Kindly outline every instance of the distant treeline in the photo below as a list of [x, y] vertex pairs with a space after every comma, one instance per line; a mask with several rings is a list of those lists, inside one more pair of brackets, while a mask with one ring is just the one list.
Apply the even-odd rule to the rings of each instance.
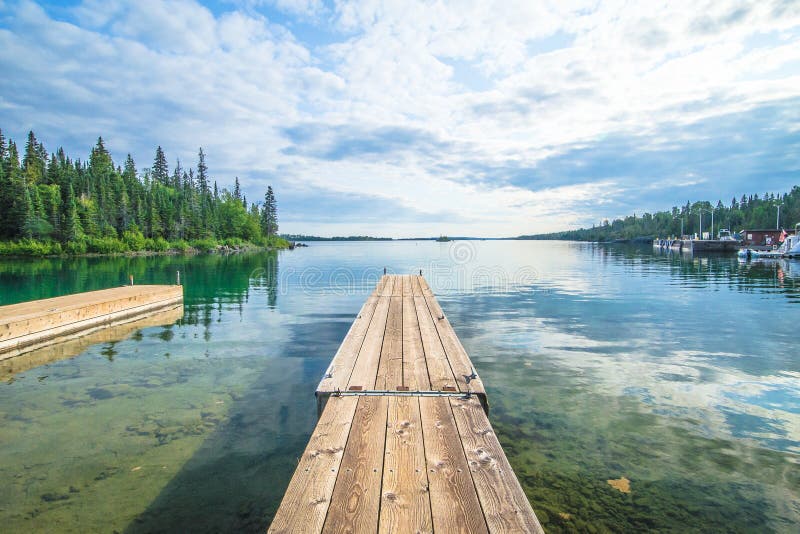
[[281, 237], [290, 241], [391, 241], [392, 238], [365, 236], [343, 236], [325, 237], [313, 236], [298, 234], [282, 234]]
[[741, 199], [733, 198], [728, 206], [719, 201], [715, 204], [705, 201], [693, 202], [681, 207], [674, 207], [669, 211], [661, 211], [653, 214], [645, 213], [611, 221], [605, 220], [599, 225], [588, 228], [544, 234], [519, 236], [519, 239], [595, 241], [599, 242], [642, 237], [667, 237], [680, 235], [683, 220], [683, 234], [688, 235], [700, 232], [700, 217], [702, 213], [702, 232], [711, 232], [711, 213], [713, 208], [715, 237], [720, 227], [736, 232], [743, 229], [762, 229], [775, 228], [777, 220], [778, 206], [780, 205], [780, 227], [793, 228], [800, 220], [800, 186], [794, 186], [790, 192], [782, 194], [767, 193], [763, 195], [742, 195]]
[[157, 147], [152, 167], [139, 172], [132, 157], [128, 155], [123, 166], [115, 166], [102, 138], [98, 140], [87, 161], [69, 158], [61, 147], [50, 155], [32, 131], [28, 135], [21, 162], [18, 149], [13, 139], [6, 141], [0, 129], [0, 254], [111, 253], [146, 250], [161, 251], [169, 249], [185, 250], [189, 248], [209, 249], [221, 244], [238, 245], [246, 242], [263, 246], [285, 246], [286, 242], [278, 237], [277, 205], [271, 186], [266, 191], [263, 206], [248, 202], [242, 194], [237, 176], [232, 190], [218, 188], [217, 182], [210, 177], [202, 148], [198, 152], [197, 168], [183, 168], [179, 160], [171, 171], [161, 146]]

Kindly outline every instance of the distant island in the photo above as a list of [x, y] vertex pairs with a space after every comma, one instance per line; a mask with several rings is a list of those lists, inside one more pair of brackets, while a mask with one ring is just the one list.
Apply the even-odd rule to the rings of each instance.
[[249, 248], [288, 248], [292, 244], [278, 236], [277, 202], [272, 187], [268, 187], [261, 205], [247, 202], [237, 176], [231, 189], [220, 189], [209, 173], [203, 149], [199, 149], [196, 168], [184, 168], [179, 159], [171, 171], [161, 146], [157, 148], [152, 166], [140, 172], [129, 153], [123, 167], [114, 164], [102, 138], [98, 139], [87, 161], [68, 157], [62, 147], [50, 154], [32, 131], [28, 135], [21, 163], [16, 143], [10, 138], [7, 142], [0, 129], [0, 255], [25, 256], [104, 254], [174, 253], [239, 250]]
[[780, 205], [780, 226], [792, 229], [796, 223], [800, 222], [800, 186], [794, 186], [790, 192], [781, 194], [767, 193], [762, 196], [756, 195], [742, 195], [740, 199], [734, 198], [726, 205], [719, 201], [715, 204], [707, 201], [699, 201], [652, 214], [631, 215], [622, 219], [606, 220], [592, 227], [544, 234], [523, 235], [516, 238], [523, 240], [566, 240], [600, 242], [609, 242], [617, 240], [634, 240], [638, 238], [647, 238], [680, 236], [682, 225], [684, 235], [700, 234], [700, 219], [702, 214], [702, 232], [711, 232], [712, 211], [714, 219], [714, 234], [723, 228], [735, 231], [745, 228], [752, 229], [775, 228]]
[[280, 237], [288, 241], [294, 242], [297, 241], [303, 242], [301, 241], [392, 241], [394, 238], [382, 237], [360, 236], [343, 236], [325, 237], [297, 234], [281, 234]]

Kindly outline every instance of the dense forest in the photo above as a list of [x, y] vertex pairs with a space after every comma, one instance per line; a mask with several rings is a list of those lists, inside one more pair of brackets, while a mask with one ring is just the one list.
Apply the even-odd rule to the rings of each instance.
[[[800, 222], [800, 186], [794, 186], [790, 192], [782, 194], [767, 193], [763, 195], [742, 195], [741, 199], [733, 198], [728, 206], [719, 201], [715, 204], [705, 201], [699, 201], [652, 214], [644, 213], [638, 216], [634, 214], [623, 219], [605, 220], [599, 225], [589, 228], [545, 234], [520, 236], [519, 239], [540, 239], [590, 241], [602, 242], [624, 239], [667, 237], [680, 235], [682, 225], [684, 235], [699, 234], [702, 216], [702, 233], [713, 232], [715, 238], [719, 229], [724, 228], [734, 233], [744, 229], [764, 229], [775, 228], [778, 221], [778, 211], [780, 207], [780, 226], [790, 229]], [[712, 212], [714, 227], [712, 232]]]
[[199, 150], [196, 168], [184, 168], [179, 160], [170, 171], [164, 151], [158, 147], [151, 167], [139, 172], [129, 153], [123, 166], [115, 166], [102, 138], [98, 139], [87, 161], [69, 158], [61, 148], [49, 154], [33, 132], [29, 132], [22, 159], [14, 140], [6, 140], [0, 129], [0, 254], [33, 255], [99, 253], [103, 254], [142, 251], [165, 251], [210, 250], [222, 245], [235, 246], [250, 244], [261, 246], [282, 247], [289, 244], [278, 236], [277, 204], [271, 185], [266, 191], [263, 203], [248, 203], [236, 177], [232, 190], [218, 188], [217, 182], [210, 177], [203, 150]]

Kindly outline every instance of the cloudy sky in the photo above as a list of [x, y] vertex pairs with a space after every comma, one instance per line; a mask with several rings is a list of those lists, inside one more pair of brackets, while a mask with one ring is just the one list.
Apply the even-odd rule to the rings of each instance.
[[800, 182], [800, 0], [699, 0], [582, 2], [567, 0], [540, 1], [280, 0], [148, 0], [24, 1], [0, 0], [0, 130], [20, 143], [32, 128], [50, 151], [62, 145], [71, 155], [84, 158], [100, 134], [119, 164], [130, 151], [141, 169], [151, 165], [156, 145], [162, 145], [170, 161], [194, 166], [198, 147], [203, 146], [211, 173], [223, 187], [239, 176], [249, 199], [261, 198], [268, 183], [278, 195], [282, 231], [323, 235], [360, 234], [396, 236], [449, 235], [507, 236], [586, 226], [603, 218], [659, 210], [701, 198], [728, 202], [734, 194], [787, 190]]

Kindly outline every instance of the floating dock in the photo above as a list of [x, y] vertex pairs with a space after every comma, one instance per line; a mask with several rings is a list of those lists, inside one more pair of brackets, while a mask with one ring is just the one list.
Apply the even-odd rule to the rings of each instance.
[[369, 532], [394, 533], [433, 533], [544, 532], [503, 451], [487, 417], [488, 407], [484, 386], [423, 276], [384, 275], [363, 306], [315, 392], [322, 413], [268, 532], [272, 533]]
[[682, 239], [654, 239], [653, 244], [655, 249], [665, 250], [670, 249], [685, 252], [697, 253], [706, 252], [717, 252], [721, 253], [738, 251], [741, 246], [741, 242], [732, 240], [704, 240]]
[[4, 306], [0, 306], [0, 360], [9, 358], [59, 342], [88, 334], [98, 329], [140, 319], [154, 313], [183, 306], [183, 288], [179, 285], [139, 285], [120, 287], [57, 297]]

